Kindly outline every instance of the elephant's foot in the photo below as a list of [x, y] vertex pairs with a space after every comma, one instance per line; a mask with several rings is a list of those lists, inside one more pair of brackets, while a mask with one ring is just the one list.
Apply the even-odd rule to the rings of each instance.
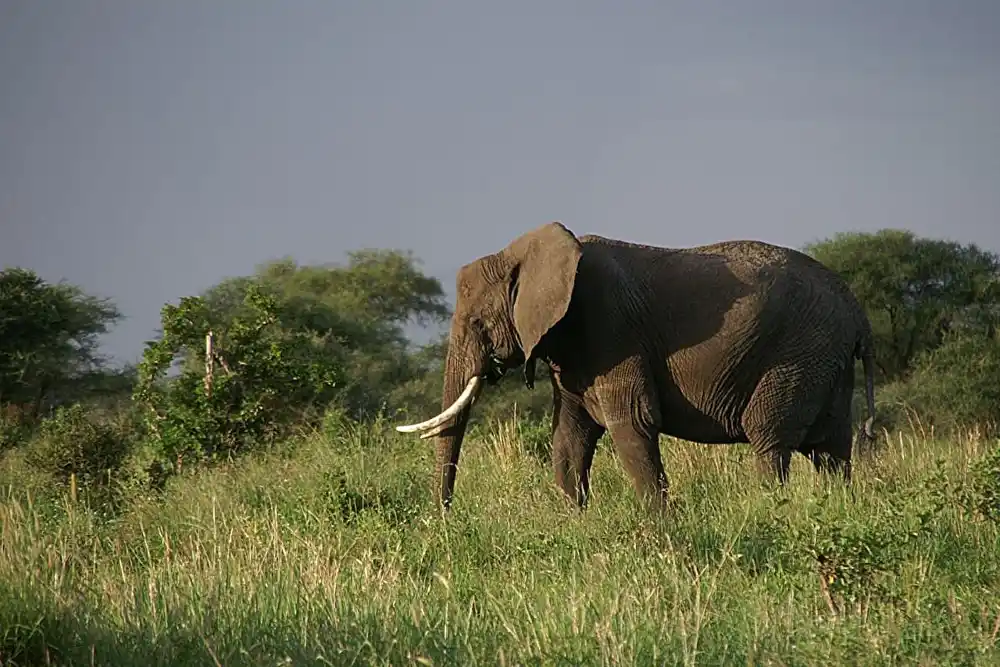
[[852, 465], [849, 457], [841, 456], [837, 456], [821, 450], [816, 450], [811, 453], [809, 457], [813, 464], [815, 471], [819, 474], [830, 476], [840, 476], [845, 483], [850, 484], [851, 480]]
[[757, 452], [756, 458], [758, 471], [763, 478], [767, 480], [775, 481], [782, 486], [786, 485], [788, 481], [791, 456], [791, 452], [784, 450], [771, 450]]

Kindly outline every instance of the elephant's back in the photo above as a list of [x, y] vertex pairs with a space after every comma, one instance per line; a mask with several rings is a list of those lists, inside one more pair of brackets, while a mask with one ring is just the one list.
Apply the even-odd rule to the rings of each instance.
[[[789, 315], [798, 318], [790, 327], [816, 328], [816, 336], [838, 337], [842, 335], [852, 340], [870, 341], [872, 335], [870, 323], [864, 309], [842, 276], [807, 254], [791, 248], [756, 240], [731, 240], [687, 248], [671, 248], [633, 243], [592, 235], [579, 237], [585, 254], [599, 254], [610, 260], [640, 285], [650, 289], [650, 301], [670, 300], [670, 306], [679, 316], [730, 321], [719, 328], [734, 327], [734, 320], [768, 317], [772, 325]], [[704, 298], [700, 305], [696, 300], [680, 305], [672, 297], [677, 285], [686, 285], [693, 296], [700, 292]], [[804, 310], [812, 320], [808, 322], [801, 321]], [[729, 311], [726, 316], [713, 311]], [[745, 326], [759, 326], [748, 322]]]
[[749, 343], [739, 356], [763, 367], [790, 358], [826, 359], [837, 366], [848, 362], [858, 339], [870, 337], [870, 326], [862, 308], [842, 277], [808, 255], [794, 249], [757, 241], [735, 240], [684, 250], [695, 262], [710, 265], [720, 262], [746, 285], [747, 295], [742, 308], [734, 309], [732, 321], [727, 328]]
[[739, 240], [722, 242], [692, 249], [696, 252], [708, 255], [721, 255], [733, 262], [758, 271], [768, 269], [782, 275], [800, 289], [810, 292], [814, 299], [828, 300], [837, 303], [838, 314], [849, 315], [859, 338], [868, 339], [872, 336], [870, 322], [858, 299], [842, 276], [816, 259], [801, 251], [758, 241]]

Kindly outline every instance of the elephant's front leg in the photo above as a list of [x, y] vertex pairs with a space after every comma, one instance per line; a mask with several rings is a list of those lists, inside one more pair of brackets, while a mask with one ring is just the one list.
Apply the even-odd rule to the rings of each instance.
[[621, 367], [615, 376], [608, 379], [602, 388], [601, 402], [607, 427], [620, 461], [631, 479], [633, 487], [640, 501], [651, 504], [654, 509], [661, 510], [668, 506], [668, 482], [662, 462], [658, 436], [661, 429], [661, 415], [654, 382], [641, 368], [633, 364]]
[[660, 509], [666, 507], [668, 500], [668, 483], [662, 462], [658, 439], [656, 433], [638, 425], [630, 423], [618, 423], [610, 426], [610, 434], [624, 468], [631, 478], [633, 486], [640, 500], [647, 502]]
[[581, 509], [586, 507], [589, 491], [590, 470], [598, 441], [605, 431], [587, 412], [578, 396], [565, 392], [559, 388], [553, 377], [554, 402], [552, 444], [552, 457], [556, 481], [560, 487]]

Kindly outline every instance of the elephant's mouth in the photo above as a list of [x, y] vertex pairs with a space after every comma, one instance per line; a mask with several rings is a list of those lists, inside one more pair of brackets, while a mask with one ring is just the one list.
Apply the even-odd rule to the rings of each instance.
[[502, 379], [506, 372], [506, 366], [501, 359], [495, 355], [491, 354], [488, 359], [485, 377], [488, 385], [493, 386], [497, 384]]

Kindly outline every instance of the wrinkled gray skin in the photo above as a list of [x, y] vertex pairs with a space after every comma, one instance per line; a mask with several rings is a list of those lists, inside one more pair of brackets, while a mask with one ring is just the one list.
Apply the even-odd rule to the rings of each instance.
[[[522, 235], [505, 248], [462, 267], [457, 276], [457, 303], [451, 326], [441, 407], [451, 406], [473, 375], [494, 383], [502, 370], [523, 365], [526, 384], [533, 386], [536, 360], [550, 364], [553, 394], [552, 455], [556, 482], [581, 508], [587, 504], [590, 469], [598, 439], [607, 431], [639, 497], [655, 501], [667, 500], [667, 484], [658, 444], [658, 433], [702, 443], [750, 443], [762, 466], [785, 483], [793, 450], [811, 457], [817, 470], [839, 471], [849, 483], [852, 446], [851, 408], [855, 357], [864, 361], [868, 414], [864, 433], [871, 438], [874, 415], [872, 334], [868, 318], [844, 282], [834, 273], [801, 252], [753, 241], [736, 241], [680, 250], [632, 244], [591, 235], [578, 238], [557, 221]], [[461, 411], [437, 436], [436, 482], [439, 503], [450, 507], [470, 407]]]

